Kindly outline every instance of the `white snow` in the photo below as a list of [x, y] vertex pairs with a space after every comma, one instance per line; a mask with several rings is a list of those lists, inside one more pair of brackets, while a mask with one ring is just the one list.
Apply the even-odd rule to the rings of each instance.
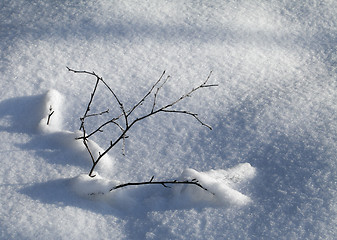
[[58, 92], [55, 90], [49, 90], [46, 94], [44, 99], [41, 104], [42, 104], [41, 111], [41, 116], [42, 118], [38, 125], [38, 130], [42, 132], [56, 132], [61, 130], [62, 124], [62, 106], [64, 101], [62, 95]]
[[[0, 154], [0, 239], [334, 239], [337, 234], [336, 158], [337, 154], [337, 82], [336, 61], [337, 5], [335, 1], [217, 1], [78, 1], [4, 0], [0, 5]], [[158, 105], [170, 102], [203, 82], [212, 69], [211, 83], [220, 84], [217, 88], [203, 89], [178, 105], [177, 109], [197, 113], [201, 120], [213, 127], [212, 132], [202, 126], [192, 117], [178, 114], [159, 114], [138, 123], [129, 132], [126, 141], [126, 156], [122, 156], [122, 143], [115, 146], [97, 165], [95, 179], [88, 176], [92, 161], [81, 141], [74, 139], [83, 133], [78, 130], [95, 82], [95, 77], [67, 72], [66, 66], [79, 70], [93, 71], [104, 78], [128, 109], [140, 100], [165, 69], [171, 78], [159, 92]], [[120, 113], [119, 107], [107, 90], [100, 85], [91, 109], [91, 113], [109, 110], [111, 115]], [[153, 175], [155, 180], [197, 180], [207, 191], [193, 185], [170, 185], [168, 189], [160, 185], [129, 186], [110, 191], [116, 184], [149, 181]], [[93, 154], [98, 157], [118, 133], [114, 126], [110, 126], [89, 141]], [[103, 122], [106, 116], [88, 119], [88, 129], [93, 130], [95, 124]], [[151, 102], [142, 106], [136, 114], [151, 108]]]

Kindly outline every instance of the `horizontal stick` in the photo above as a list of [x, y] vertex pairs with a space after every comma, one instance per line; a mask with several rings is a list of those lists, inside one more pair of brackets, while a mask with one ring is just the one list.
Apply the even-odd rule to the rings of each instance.
[[171, 188], [165, 184], [182, 184], [191, 185], [195, 185], [206, 191], [211, 193], [211, 194], [215, 195], [215, 194], [211, 192], [206, 188], [201, 185], [195, 178], [194, 181], [187, 181], [189, 180], [181, 181], [174, 180], [172, 181], [152, 181], [154, 177], [152, 177], [150, 181], [142, 182], [133, 182], [121, 184], [114, 187], [109, 190], [112, 191], [123, 187], [130, 186], [149, 185], [161, 185], [167, 188]]

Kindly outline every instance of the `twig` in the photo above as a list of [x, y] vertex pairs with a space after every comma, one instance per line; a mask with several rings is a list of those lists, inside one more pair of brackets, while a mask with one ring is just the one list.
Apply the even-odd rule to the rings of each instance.
[[156, 103], [157, 96], [159, 92], [159, 91], [168, 80], [170, 77], [171, 76], [167, 76], [166, 80], [162, 83], [160, 87], [158, 87], [154, 95], [153, 104], [151, 112], [154, 112], [154, 110]]
[[212, 194], [212, 195], [216, 195], [215, 194], [211, 192], [206, 188], [201, 185], [196, 179], [194, 179], [190, 181], [187, 180], [183, 181], [171, 180], [173, 181], [153, 181], [154, 177], [155, 176], [153, 176], [150, 181], [140, 182], [131, 182], [118, 185], [110, 189], [110, 192], [114, 190], [128, 186], [150, 185], [161, 185], [166, 188], [170, 188], [171, 187], [166, 185], [169, 184], [180, 184], [191, 185], [195, 185], [204, 190]]
[[178, 110], [168, 110], [164, 109], [161, 111], [169, 113], [180, 113], [190, 115], [194, 117], [200, 124], [210, 129], [211, 131], [212, 129], [213, 128], [209, 125], [203, 122], [197, 117], [199, 115], [191, 112]]
[[162, 75], [160, 77], [151, 88], [140, 101], [131, 108], [132, 109], [128, 111], [127, 117], [130, 116], [131, 113], [139, 106], [140, 106], [151, 93], [153, 90], [158, 84], [161, 80], [165, 73], [165, 71], [163, 71]]
[[87, 140], [85, 139], [83, 139], [83, 143], [85, 146], [92, 160], [93, 164], [95, 164], [95, 160], [93, 155], [87, 143]]
[[52, 112], [52, 106], [50, 106], [49, 110], [50, 112], [48, 116], [47, 123], [47, 125], [49, 125], [50, 119], [54, 112], [53, 110]]
[[100, 116], [101, 115], [109, 113], [109, 109], [106, 109], [108, 110], [99, 113], [89, 114], [86, 115], [86, 117]]
[[202, 88], [204, 88], [215, 87], [219, 85], [217, 84], [210, 84], [208, 85], [206, 84], [210, 78], [212, 72], [211, 70], [205, 82], [200, 85], [197, 87], [192, 89], [192, 90], [187, 93], [183, 95], [178, 99], [174, 101], [169, 104], [166, 105], [157, 111], [163, 111], [161, 110], [166, 109], [173, 106], [174, 105], [178, 103], [187, 97], [190, 97], [193, 93]]

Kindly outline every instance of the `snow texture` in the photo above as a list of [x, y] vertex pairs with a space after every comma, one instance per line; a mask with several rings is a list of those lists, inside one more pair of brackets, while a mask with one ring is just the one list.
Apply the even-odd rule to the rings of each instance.
[[[329, 0], [294, 1], [290, 0], [224, 1], [105, 1], [67, 0], [43, 1], [5, 0], [0, 2], [0, 150], [1, 154], [0, 183], [0, 239], [335, 239], [337, 220], [337, 93], [337, 2]], [[170, 102], [203, 82], [212, 69], [211, 83], [220, 84], [217, 88], [204, 89], [177, 105], [177, 109], [198, 113], [200, 119], [213, 127], [212, 132], [188, 115], [159, 114], [140, 122], [130, 130], [126, 145], [126, 156], [122, 156], [122, 143], [115, 146], [97, 166], [95, 179], [88, 176], [92, 161], [81, 141], [74, 139], [82, 134], [78, 129], [95, 82], [95, 77], [67, 72], [66, 66], [80, 70], [94, 71], [106, 81], [116, 93], [127, 109], [137, 103], [165, 70], [171, 77], [158, 96], [158, 105]], [[153, 175], [156, 180], [197, 180], [210, 191], [206, 191], [196, 186], [173, 185], [168, 188], [161, 186], [129, 186], [111, 191], [111, 187], [128, 182], [149, 181]], [[99, 85], [91, 111], [98, 112], [109, 109], [111, 114], [120, 114], [120, 109], [106, 89]], [[106, 128], [89, 142], [95, 157], [108, 146], [110, 138], [117, 136], [116, 128], [112, 126]], [[88, 120], [88, 128], [104, 120], [104, 116]], [[137, 113], [148, 110], [150, 103], [142, 106]]]

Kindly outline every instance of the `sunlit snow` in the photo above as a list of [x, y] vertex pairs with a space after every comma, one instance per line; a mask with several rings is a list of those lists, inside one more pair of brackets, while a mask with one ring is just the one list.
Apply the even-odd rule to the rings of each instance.
[[[337, 2], [332, 0], [292, 1], [217, 1], [78, 1], [4, 0], [0, 5], [0, 150], [1, 154], [0, 183], [0, 239], [335, 239], [337, 222], [336, 160], [337, 152]], [[80, 123], [95, 83], [95, 77], [68, 72], [67, 66], [79, 70], [94, 71], [105, 80], [128, 109], [138, 102], [164, 71], [171, 77], [158, 94], [158, 105], [170, 102], [202, 83], [212, 70], [210, 82], [220, 86], [201, 90], [175, 107], [197, 113], [199, 118], [212, 127], [211, 131], [203, 126], [191, 116], [161, 113], [140, 122], [128, 132], [123, 156], [122, 143], [115, 146], [97, 166], [95, 178], [88, 177], [92, 162], [82, 142], [74, 138], [81, 136]], [[99, 86], [91, 112], [108, 111], [118, 117], [120, 109], [109, 92]], [[116, 126], [109, 126], [88, 141], [95, 157], [105, 150], [117, 133]], [[196, 179], [207, 191], [197, 186], [172, 184], [167, 187], [159, 185], [128, 186], [110, 191], [114, 186], [125, 183], [149, 181], [153, 176], [156, 181], [166, 180], [189, 181]], [[88, 129], [104, 120], [104, 116], [88, 119]], [[151, 101], [138, 109], [138, 113], [148, 109]]]

